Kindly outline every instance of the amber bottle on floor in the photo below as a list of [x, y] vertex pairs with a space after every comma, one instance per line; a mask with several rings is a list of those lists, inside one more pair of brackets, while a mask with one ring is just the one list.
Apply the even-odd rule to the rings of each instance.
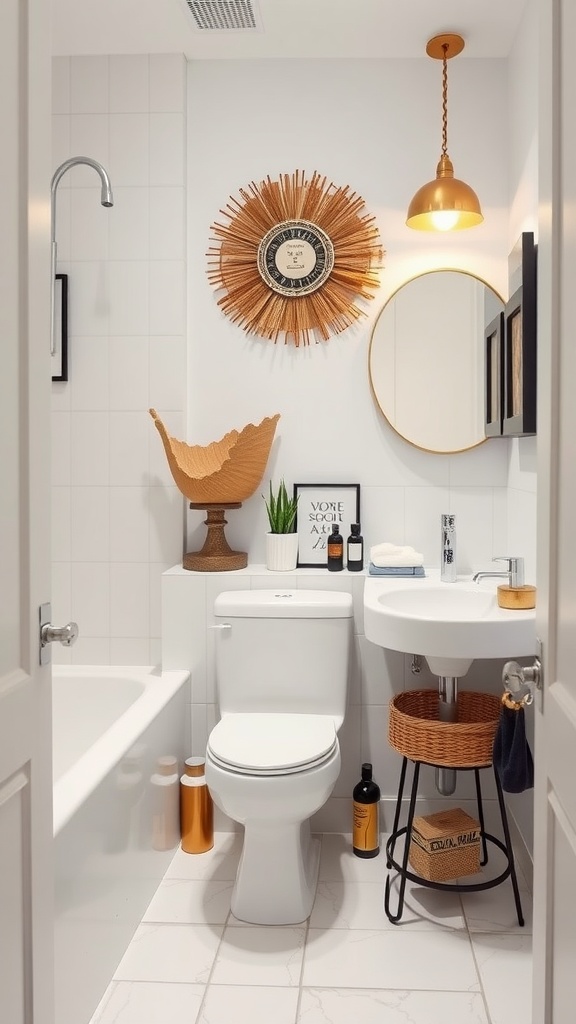
[[181, 847], [184, 852], [196, 854], [206, 852], [212, 848], [214, 843], [213, 826], [213, 803], [205, 780], [205, 758], [191, 757], [185, 761], [184, 772], [180, 781], [180, 809]]

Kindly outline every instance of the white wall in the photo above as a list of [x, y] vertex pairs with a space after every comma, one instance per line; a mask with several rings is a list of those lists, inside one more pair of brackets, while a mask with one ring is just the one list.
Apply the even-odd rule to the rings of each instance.
[[[400, 283], [431, 267], [461, 267], [479, 274], [504, 295], [507, 285], [508, 217], [506, 138], [506, 61], [456, 60], [450, 70], [449, 148], [457, 173], [474, 185], [480, 195], [486, 220], [479, 228], [444, 236], [411, 231], [404, 224], [407, 205], [416, 188], [434, 175], [441, 144], [441, 67], [426, 57], [422, 60], [362, 61], [197, 62], [189, 64], [188, 114], [189, 333], [188, 438], [203, 444], [274, 412], [282, 414], [264, 481], [282, 476], [289, 482], [350, 481], [362, 484], [362, 526], [368, 545], [386, 539], [414, 544], [429, 561], [437, 561], [440, 512], [451, 511], [457, 515], [459, 543], [458, 567], [463, 573], [507, 550], [506, 494], [509, 441], [491, 440], [471, 452], [450, 456], [431, 455], [413, 448], [394, 433], [376, 407], [370, 392], [367, 363], [371, 327], [381, 306]], [[298, 349], [247, 336], [220, 313], [206, 277], [206, 256], [211, 225], [231, 194], [237, 198], [240, 186], [297, 169], [322, 172], [337, 184], [347, 184], [365, 199], [367, 211], [376, 215], [386, 254], [380, 289], [363, 323], [324, 343]], [[258, 490], [240, 511], [230, 513], [227, 533], [233, 546], [248, 549], [251, 563], [264, 561], [265, 509]], [[203, 538], [202, 513], [189, 513], [189, 548], [198, 547]], [[446, 396], [430, 394], [430, 414]]]

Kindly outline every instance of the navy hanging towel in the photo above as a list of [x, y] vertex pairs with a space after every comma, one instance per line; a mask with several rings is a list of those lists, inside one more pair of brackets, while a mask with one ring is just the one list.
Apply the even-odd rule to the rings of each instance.
[[520, 704], [513, 709], [503, 703], [494, 742], [493, 753], [493, 762], [498, 774], [503, 790], [509, 793], [520, 793], [534, 786], [534, 768], [532, 755], [526, 737], [524, 706]]

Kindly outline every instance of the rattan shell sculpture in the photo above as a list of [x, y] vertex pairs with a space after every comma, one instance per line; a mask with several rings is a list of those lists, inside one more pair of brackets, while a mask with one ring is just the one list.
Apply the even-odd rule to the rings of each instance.
[[265, 418], [258, 425], [248, 424], [240, 431], [232, 430], [219, 440], [206, 446], [190, 445], [169, 435], [164, 424], [154, 409], [149, 409], [150, 413], [161, 436], [172, 475], [178, 488], [189, 501], [202, 507], [243, 502], [252, 495], [260, 483], [264, 472], [280, 414]]

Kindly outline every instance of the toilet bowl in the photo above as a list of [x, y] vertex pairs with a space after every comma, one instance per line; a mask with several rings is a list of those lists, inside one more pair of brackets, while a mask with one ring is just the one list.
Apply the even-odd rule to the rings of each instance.
[[221, 718], [209, 736], [206, 754], [206, 780], [215, 804], [232, 819], [244, 826], [244, 842], [231, 902], [233, 916], [248, 923], [277, 925], [301, 922], [309, 916], [314, 901], [319, 863], [319, 842], [310, 836], [310, 818], [328, 800], [337, 780], [341, 764], [338, 734], [345, 712], [352, 606], [351, 595], [333, 592], [253, 591], [221, 594], [215, 604], [216, 623], [226, 627], [216, 632], [216, 676]]

